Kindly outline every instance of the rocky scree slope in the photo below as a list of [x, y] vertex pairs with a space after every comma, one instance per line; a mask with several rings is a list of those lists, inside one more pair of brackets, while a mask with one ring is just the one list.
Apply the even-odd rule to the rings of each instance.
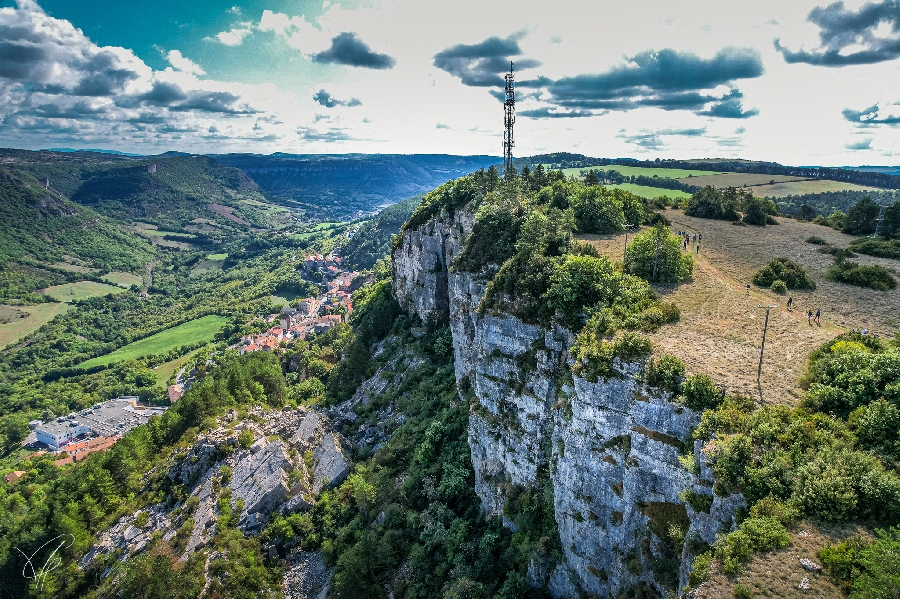
[[[155, 533], [167, 541], [177, 537], [178, 545], [183, 546], [180, 561], [206, 546], [215, 534], [217, 518], [222, 515], [221, 501], [227, 501], [241, 531], [250, 534], [258, 533], [276, 510], [285, 513], [310, 508], [323, 490], [340, 484], [350, 472], [350, 458], [325, 416], [314, 410], [290, 409], [267, 411], [257, 408], [251, 411], [248, 419], [240, 419], [234, 411], [220, 418], [215, 429], [199, 437], [187, 454], [177, 455], [167, 474], [172, 483], [184, 485], [189, 491], [185, 499], [171, 506], [159, 502], [121, 519], [112, 527], [98, 535], [98, 541], [80, 561], [81, 568], [87, 568], [97, 557], [114, 555], [122, 562], [145, 548]], [[249, 447], [242, 447], [239, 438], [248, 431], [254, 440]]]
[[477, 493], [487, 514], [502, 516], [509, 502], [524, 491], [551, 485], [562, 558], [534, 560], [528, 572], [531, 584], [548, 587], [553, 597], [577, 597], [584, 593], [608, 596], [640, 588], [664, 596], [686, 585], [693, 557], [715, 541], [717, 533], [735, 528], [734, 512], [745, 504], [740, 494], [723, 497], [712, 493], [714, 481], [700, 442], [690, 440], [701, 415], [673, 402], [670, 393], [649, 387], [643, 381], [643, 361], [613, 362], [615, 376], [594, 383], [571, 374], [569, 351], [575, 336], [558, 325], [547, 331], [503, 312], [480, 315], [477, 310], [496, 265], [479, 274], [453, 271], [452, 261], [461, 251], [475, 219], [471, 205], [452, 214], [445, 209], [422, 224], [405, 230], [392, 256], [393, 289], [399, 304], [425, 321], [448, 319], [453, 336], [457, 385], [461, 395], [472, 399], [468, 434]]

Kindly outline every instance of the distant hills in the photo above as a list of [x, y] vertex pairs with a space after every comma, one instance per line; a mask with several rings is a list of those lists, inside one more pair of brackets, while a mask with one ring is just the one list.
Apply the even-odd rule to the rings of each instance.
[[295, 155], [278, 153], [267, 156], [251, 154], [229, 154], [212, 156], [223, 164], [241, 169], [246, 173], [264, 190], [288, 205], [294, 205], [322, 218], [347, 218], [373, 212], [384, 206], [430, 190], [447, 181], [501, 162], [501, 158], [488, 156], [418, 155]]

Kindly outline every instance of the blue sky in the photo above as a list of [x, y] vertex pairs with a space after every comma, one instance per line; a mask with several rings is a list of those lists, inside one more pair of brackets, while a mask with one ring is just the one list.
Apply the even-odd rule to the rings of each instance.
[[500, 154], [502, 136], [501, 73], [511, 59], [517, 64], [518, 108], [516, 155], [565, 150], [593, 155], [677, 158], [729, 156], [797, 164], [897, 164], [900, 151], [900, 7], [897, 0], [824, 3], [804, 0], [641, 2], [522, 1], [512, 4], [490, 0], [364, 0], [336, 3], [289, 0], [124, 2], [107, 0], [0, 0], [0, 145], [14, 147], [100, 147], [135, 152], [364, 152]]

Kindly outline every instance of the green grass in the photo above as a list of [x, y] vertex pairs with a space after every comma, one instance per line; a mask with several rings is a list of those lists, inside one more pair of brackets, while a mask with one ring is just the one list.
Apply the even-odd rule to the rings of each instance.
[[302, 296], [295, 294], [284, 292], [279, 293], [281, 294], [275, 295], [271, 295], [270, 298], [272, 304], [284, 307], [288, 307], [291, 303], [302, 297]]
[[103, 276], [102, 279], [107, 282], [124, 288], [128, 288], [132, 285], [136, 285], [140, 286], [143, 285], [143, 277], [139, 275], [135, 275], [130, 273], [121, 272], [115, 271], [117, 272], [111, 272]]
[[161, 386], [166, 386], [170, 378], [187, 362], [194, 356], [195, 352], [190, 353], [165, 363], [161, 364], [155, 369], [157, 376], [158, 384]]
[[2, 308], [28, 314], [23, 318], [14, 318], [8, 323], [0, 325], [0, 348], [5, 347], [15, 342], [38, 329], [57, 315], [65, 313], [71, 306], [66, 303], [46, 303], [32, 306], [3, 306]]
[[678, 190], [673, 190], [633, 184], [627, 183], [616, 185], [611, 185], [606, 187], [613, 188], [619, 188], [632, 193], [640, 197], [649, 198], [655, 198], [661, 196], [677, 199], [685, 198], [691, 196], [691, 194]]
[[120, 287], [89, 281], [80, 281], [82, 282], [68, 283], [47, 288], [43, 293], [56, 301], [68, 302], [79, 301], [88, 298], [102, 296], [112, 293], [122, 293], [124, 290]]
[[217, 261], [223, 261], [228, 258], [228, 253], [216, 253], [207, 255], [206, 260]]
[[705, 176], [717, 174], [721, 174], [721, 171], [711, 171], [680, 169], [636, 167], [617, 165], [599, 166], [561, 169], [566, 176], [574, 176], [579, 177], [581, 172], [593, 169], [597, 171], [601, 171], [616, 170], [624, 176], [644, 176], [651, 177], [656, 176], [662, 178], [666, 177], [675, 179], [693, 176]]
[[216, 333], [222, 329], [227, 321], [225, 317], [214, 315], [209, 315], [174, 327], [122, 347], [109, 354], [96, 357], [81, 364], [80, 367], [89, 368], [94, 366], [107, 365], [116, 362], [151, 355], [163, 354], [181, 346], [200, 342], [211, 341]]

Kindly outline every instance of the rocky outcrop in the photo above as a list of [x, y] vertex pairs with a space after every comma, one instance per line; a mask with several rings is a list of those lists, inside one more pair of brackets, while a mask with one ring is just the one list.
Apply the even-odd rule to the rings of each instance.
[[[221, 516], [220, 499], [229, 495], [231, 508], [240, 530], [251, 534], [259, 531], [275, 511], [287, 512], [309, 508], [324, 489], [340, 484], [349, 474], [351, 463], [339, 436], [322, 413], [302, 409], [264, 412], [261, 408], [252, 410], [248, 419], [241, 421], [235, 411], [219, 419], [217, 429], [199, 437], [187, 454], [175, 456], [168, 472], [169, 480], [189, 488], [188, 497], [170, 508], [164, 503], [155, 504], [119, 520], [115, 525], [98, 536], [98, 541], [81, 561], [82, 567], [88, 567], [97, 556], [114, 553], [122, 560], [144, 549], [154, 532], [159, 531], [165, 540], [175, 540], [183, 560], [206, 545], [215, 534], [216, 520]], [[255, 442], [248, 448], [239, 447], [238, 436], [245, 430], [252, 433]]]
[[[642, 362], [614, 363], [615, 376], [595, 382], [571, 376], [569, 348], [575, 341], [569, 332], [558, 327], [548, 331], [503, 313], [479, 315], [477, 311], [487, 284], [474, 274], [454, 272], [446, 266], [459, 250], [472, 223], [471, 213], [459, 212], [455, 221], [443, 214], [414, 231], [406, 231], [393, 257], [394, 290], [399, 303], [422, 318], [448, 316], [453, 338], [458, 388], [470, 407], [469, 438], [476, 488], [484, 512], [502, 517], [510, 490], [549, 484], [553, 488], [555, 517], [564, 559], [560, 564], [534, 564], [530, 571], [531, 582], [548, 586], [554, 597], [610, 596], [641, 583], [663, 595], [686, 584], [692, 557], [691, 547], [713, 542], [719, 531], [733, 527], [733, 513], [744, 502], [740, 496], [720, 497], [712, 493], [712, 480], [701, 445], [690, 440], [700, 416], [671, 400], [670, 395], [644, 385]], [[667, 559], [666, 573], [659, 567]]]

